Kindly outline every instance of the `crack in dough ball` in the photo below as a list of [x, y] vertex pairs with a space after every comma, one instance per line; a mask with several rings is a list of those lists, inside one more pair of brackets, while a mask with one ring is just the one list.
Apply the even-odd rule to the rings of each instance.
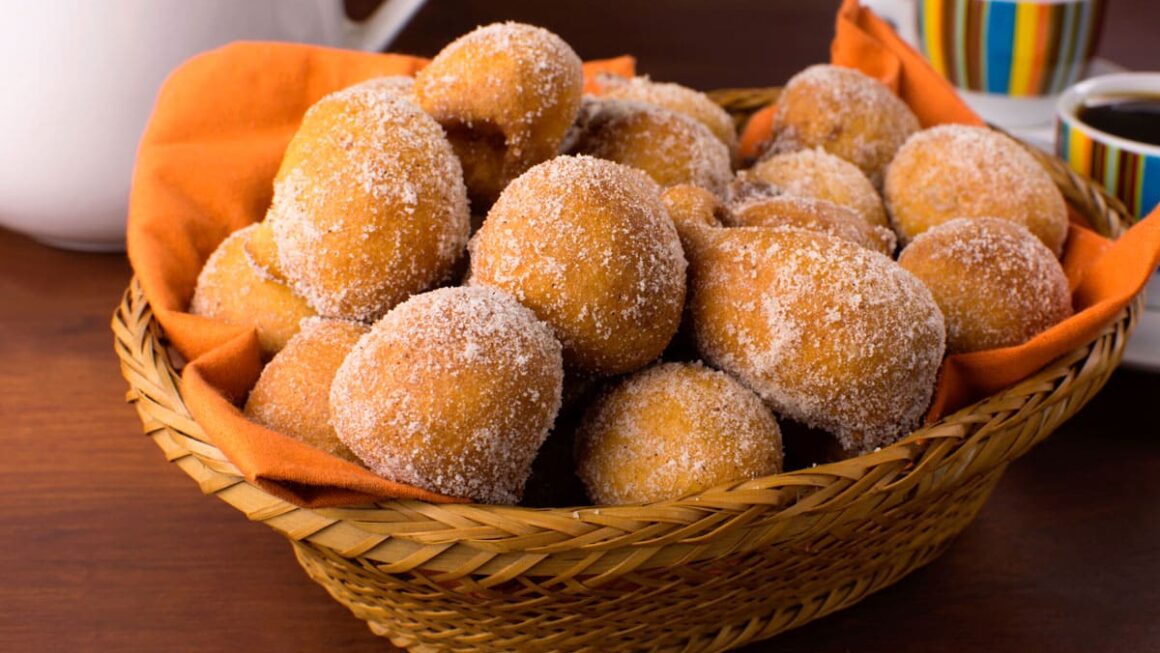
[[1059, 258], [1068, 232], [1067, 209], [1062, 195], [1045, 169], [1018, 142], [989, 128], [960, 125], [942, 125], [914, 134], [898, 152], [887, 173], [884, 195], [894, 227], [903, 243], [908, 242], [931, 227], [955, 218], [991, 217], [1014, 221], [1026, 227]]
[[281, 350], [298, 330], [301, 320], [316, 315], [305, 299], [295, 293], [291, 288], [269, 276], [251, 260], [246, 251], [246, 243], [258, 232], [259, 224], [254, 224], [236, 231], [223, 240], [207, 260], [199, 275], [189, 309], [190, 313], [241, 326], [253, 326], [256, 330], [263, 357], [270, 358]]
[[623, 373], [637, 369], [657, 358], [677, 331], [684, 303], [686, 262], [676, 230], [662, 203], [658, 186], [641, 172], [622, 165], [589, 157], [562, 156], [534, 167], [507, 187], [471, 243], [471, 284], [497, 287], [509, 292], [551, 326], [564, 346], [565, 361], [575, 371], [604, 375]]
[[854, 69], [828, 65], [815, 65], [807, 68], [790, 79], [778, 99], [773, 152], [780, 152], [819, 147], [856, 165], [870, 180], [875, 187], [881, 187], [884, 171], [896, 152], [909, 136], [920, 129], [919, 121], [906, 104], [881, 82]]
[[863, 453], [897, 440], [917, 426], [930, 401], [945, 345], [945, 322], [929, 291], [917, 278], [886, 257], [832, 236], [789, 228], [739, 227], [701, 230], [690, 255], [690, 311], [699, 350], [708, 363], [733, 374], [762, 397], [776, 413], [835, 434], [848, 451]]
[[770, 183], [788, 193], [832, 202], [854, 211], [869, 225], [889, 228], [890, 224], [882, 199], [870, 181], [857, 166], [818, 147], [776, 154], [759, 162], [739, 176], [758, 179]]
[[273, 202], [267, 217], [273, 232], [281, 272], [318, 313], [329, 317], [373, 321], [401, 301], [446, 279], [464, 251], [470, 225], [461, 167], [439, 125], [388, 83], [373, 80], [327, 95], [308, 110], [288, 147], [275, 181]]
[[331, 384], [337, 370], [356, 343], [370, 329], [361, 323], [321, 318], [311, 318], [303, 321], [302, 328], [264, 368], [244, 407], [244, 414], [253, 421], [336, 456], [361, 465], [361, 461], [337, 436], [330, 422], [329, 393]]
[[488, 503], [518, 503], [537, 451], [546, 437], [560, 407], [563, 375], [561, 348], [550, 329], [511, 296], [497, 289], [454, 287], [418, 294], [394, 308], [361, 339], [336, 373], [329, 396], [332, 423], [340, 439], [373, 471], [392, 480], [450, 495]]
[[948, 335], [948, 353], [960, 353], [1018, 345], [1073, 314], [1068, 280], [1059, 262], [1048, 248], [1023, 226], [1011, 221], [989, 218], [953, 219], [921, 233], [900, 255], [899, 264], [919, 278], [930, 290], [946, 319]]
[[420, 106], [444, 127], [462, 163], [473, 205], [485, 211], [511, 180], [536, 164], [555, 156], [566, 132], [577, 116], [583, 88], [582, 62], [568, 44], [550, 31], [525, 24], [509, 22], [482, 26], [450, 43], [418, 74], [414, 91]]
[[586, 98], [567, 151], [574, 154], [588, 155], [641, 169], [662, 186], [689, 184], [703, 187], [717, 194], [723, 193], [732, 176], [729, 151], [704, 125], [685, 115], [643, 102], [613, 99]]
[[263, 220], [255, 225], [253, 230], [246, 239], [244, 245], [245, 253], [259, 271], [273, 280], [286, 285], [288, 280], [282, 271], [278, 259], [277, 247], [271, 222], [267, 220]]
[[726, 483], [779, 473], [782, 464], [781, 435], [776, 420], [758, 396], [727, 375], [697, 363], [666, 363], [635, 373], [604, 394], [589, 407], [577, 434], [577, 468], [590, 496], [597, 504], [643, 503], [675, 498]]
[[723, 227], [725, 222], [731, 217], [727, 215], [727, 210], [719, 197], [703, 188], [685, 184], [668, 187], [662, 194], [662, 200], [677, 230], [687, 257], [692, 243], [698, 229]]

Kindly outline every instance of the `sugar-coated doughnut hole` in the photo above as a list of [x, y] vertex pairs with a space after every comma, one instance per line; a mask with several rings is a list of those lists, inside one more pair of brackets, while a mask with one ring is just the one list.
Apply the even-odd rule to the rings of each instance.
[[645, 172], [662, 186], [689, 184], [700, 186], [716, 193], [722, 193], [732, 176], [729, 150], [708, 128], [693, 118], [655, 105], [629, 100], [586, 98], [569, 145], [569, 153], [588, 155], [635, 167]]
[[988, 128], [959, 125], [942, 125], [914, 134], [898, 152], [887, 173], [884, 195], [894, 227], [904, 244], [935, 225], [956, 218], [991, 217], [1015, 221], [1029, 229], [1058, 257], [1061, 253], [1068, 229], [1067, 211], [1063, 196], [1045, 169], [1019, 144], [1007, 136]]
[[920, 128], [919, 121], [906, 104], [881, 82], [854, 69], [830, 65], [814, 65], [803, 70], [789, 80], [778, 99], [773, 149], [778, 152], [819, 147], [856, 165], [877, 188], [881, 186], [885, 168], [906, 139]]
[[560, 408], [563, 371], [560, 345], [549, 328], [511, 296], [494, 288], [454, 287], [416, 295], [391, 310], [354, 348], [336, 373], [329, 396], [332, 423], [339, 438], [373, 471], [387, 478], [437, 492], [488, 503], [518, 503], [532, 463]]
[[266, 219], [272, 228], [281, 272], [318, 312], [324, 316], [372, 321], [412, 294], [431, 287], [447, 277], [464, 251], [470, 225], [461, 168], [440, 126], [391, 85], [373, 80], [326, 96], [309, 109], [288, 147], [275, 180], [273, 202]]
[[731, 373], [756, 392], [779, 414], [834, 433], [848, 450], [861, 453], [891, 443], [917, 426], [929, 403], [945, 347], [945, 325], [938, 307], [922, 282], [890, 259], [830, 235], [789, 228], [738, 227], [703, 231], [690, 255], [690, 311], [699, 351], [709, 364]]
[[638, 101], [658, 106], [691, 117], [707, 127], [728, 148], [731, 155], [735, 155], [738, 142], [737, 132], [733, 120], [723, 108], [703, 93], [680, 84], [654, 81], [647, 76], [640, 76], [628, 79], [612, 75], [600, 75], [597, 80], [601, 90], [601, 97]]
[[337, 436], [330, 422], [329, 391], [335, 373], [357, 341], [368, 331], [368, 327], [361, 323], [321, 318], [311, 318], [303, 321], [302, 328], [266, 366], [246, 401], [244, 412], [247, 417], [260, 424], [341, 458], [360, 464], [360, 460]]
[[590, 406], [577, 434], [577, 470], [592, 500], [601, 505], [648, 502], [674, 498], [726, 483], [777, 473], [782, 468], [781, 433], [774, 417], [758, 396], [724, 373], [693, 363], [666, 363], [642, 370], [616, 384]]
[[953, 219], [919, 234], [900, 254], [899, 264], [917, 276], [930, 290], [946, 319], [948, 353], [961, 353], [1017, 345], [1070, 316], [1072, 309], [1068, 280], [1059, 262], [1048, 248], [1023, 226], [1012, 221], [989, 218]]
[[615, 163], [588, 157], [561, 156], [534, 167], [510, 184], [493, 207], [471, 243], [471, 284], [506, 289], [550, 325], [563, 344], [565, 360], [576, 371], [602, 375], [629, 372], [651, 362], [663, 351], [677, 329], [684, 304], [686, 263], [676, 230], [662, 203], [658, 186], [640, 171]]
[[533, 165], [556, 155], [563, 137], [578, 113], [583, 85], [582, 62], [568, 44], [547, 29], [507, 21], [480, 27], [448, 44], [418, 75], [414, 92], [421, 107], [443, 125], [464, 166], [472, 203], [485, 210], [511, 180]]
[[263, 356], [268, 358], [280, 351], [298, 330], [300, 321], [315, 314], [304, 298], [298, 295], [289, 287], [273, 279], [251, 261], [245, 249], [247, 240], [259, 230], [256, 224], [236, 231], [223, 240], [207, 260], [199, 275], [189, 309], [191, 313], [236, 325], [253, 326], [256, 330]]
[[829, 201], [853, 210], [869, 225], [889, 228], [890, 224], [882, 199], [870, 181], [857, 166], [818, 147], [788, 152], [778, 153], [760, 161], [742, 174], [768, 182], [788, 193]]

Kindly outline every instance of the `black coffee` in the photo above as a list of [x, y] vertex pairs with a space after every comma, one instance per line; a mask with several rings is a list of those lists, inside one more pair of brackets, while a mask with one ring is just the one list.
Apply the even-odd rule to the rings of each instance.
[[1077, 112], [1078, 120], [1098, 130], [1129, 140], [1160, 146], [1160, 94], [1152, 95], [1133, 94], [1129, 95], [1099, 96], [1088, 98]]

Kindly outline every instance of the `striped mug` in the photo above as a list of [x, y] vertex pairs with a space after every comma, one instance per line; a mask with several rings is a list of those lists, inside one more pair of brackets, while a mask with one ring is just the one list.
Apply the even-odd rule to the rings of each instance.
[[1131, 140], [1102, 131], [1083, 122], [1080, 117], [1081, 109], [1090, 102], [1101, 98], [1160, 97], [1160, 72], [1111, 74], [1086, 80], [1068, 89], [1059, 99], [1056, 109], [1056, 152], [1071, 168], [1103, 185], [1108, 192], [1121, 200], [1132, 214], [1143, 217], [1160, 203], [1160, 145]]
[[1080, 78], [1096, 47], [1102, 20], [1104, 0], [917, 0], [917, 33], [920, 47], [933, 68], [954, 84], [966, 102], [984, 119], [1007, 128], [1050, 124], [1055, 103], [1060, 93]]

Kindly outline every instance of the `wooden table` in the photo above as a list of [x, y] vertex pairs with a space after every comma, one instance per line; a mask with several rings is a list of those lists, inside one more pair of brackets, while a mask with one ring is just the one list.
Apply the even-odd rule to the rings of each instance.
[[[282, 538], [215, 499], [207, 498], [143, 436], [136, 413], [123, 402], [126, 385], [119, 374], [107, 322], [131, 274], [123, 256], [61, 252], [0, 230], [0, 548], [0, 651], [197, 651], [207, 653], [245, 651], [383, 651], [391, 649], [305, 577]], [[1122, 369], [1089, 407], [1010, 469], [979, 518], [940, 560], [859, 605], [746, 651], [1159, 651], [1160, 637], [1160, 376]], [[704, 86], [777, 83], [807, 63], [825, 58], [832, 5], [789, 1], [702, 4], [670, 4], [667, 22], [648, 17], [652, 3], [627, 3], [618, 14], [591, 2], [568, 20], [546, 14], [559, 3], [459, 3], [453, 16], [440, 1], [424, 10], [399, 43], [404, 49], [429, 53], [468, 23], [491, 21], [489, 11], [539, 21], [559, 29], [587, 57], [617, 53], [632, 42], [645, 72]], [[1111, 0], [1104, 53], [1127, 66], [1160, 68], [1140, 37], [1160, 23], [1159, 2]], [[695, 41], [696, 34], [713, 34], [714, 43]]]

